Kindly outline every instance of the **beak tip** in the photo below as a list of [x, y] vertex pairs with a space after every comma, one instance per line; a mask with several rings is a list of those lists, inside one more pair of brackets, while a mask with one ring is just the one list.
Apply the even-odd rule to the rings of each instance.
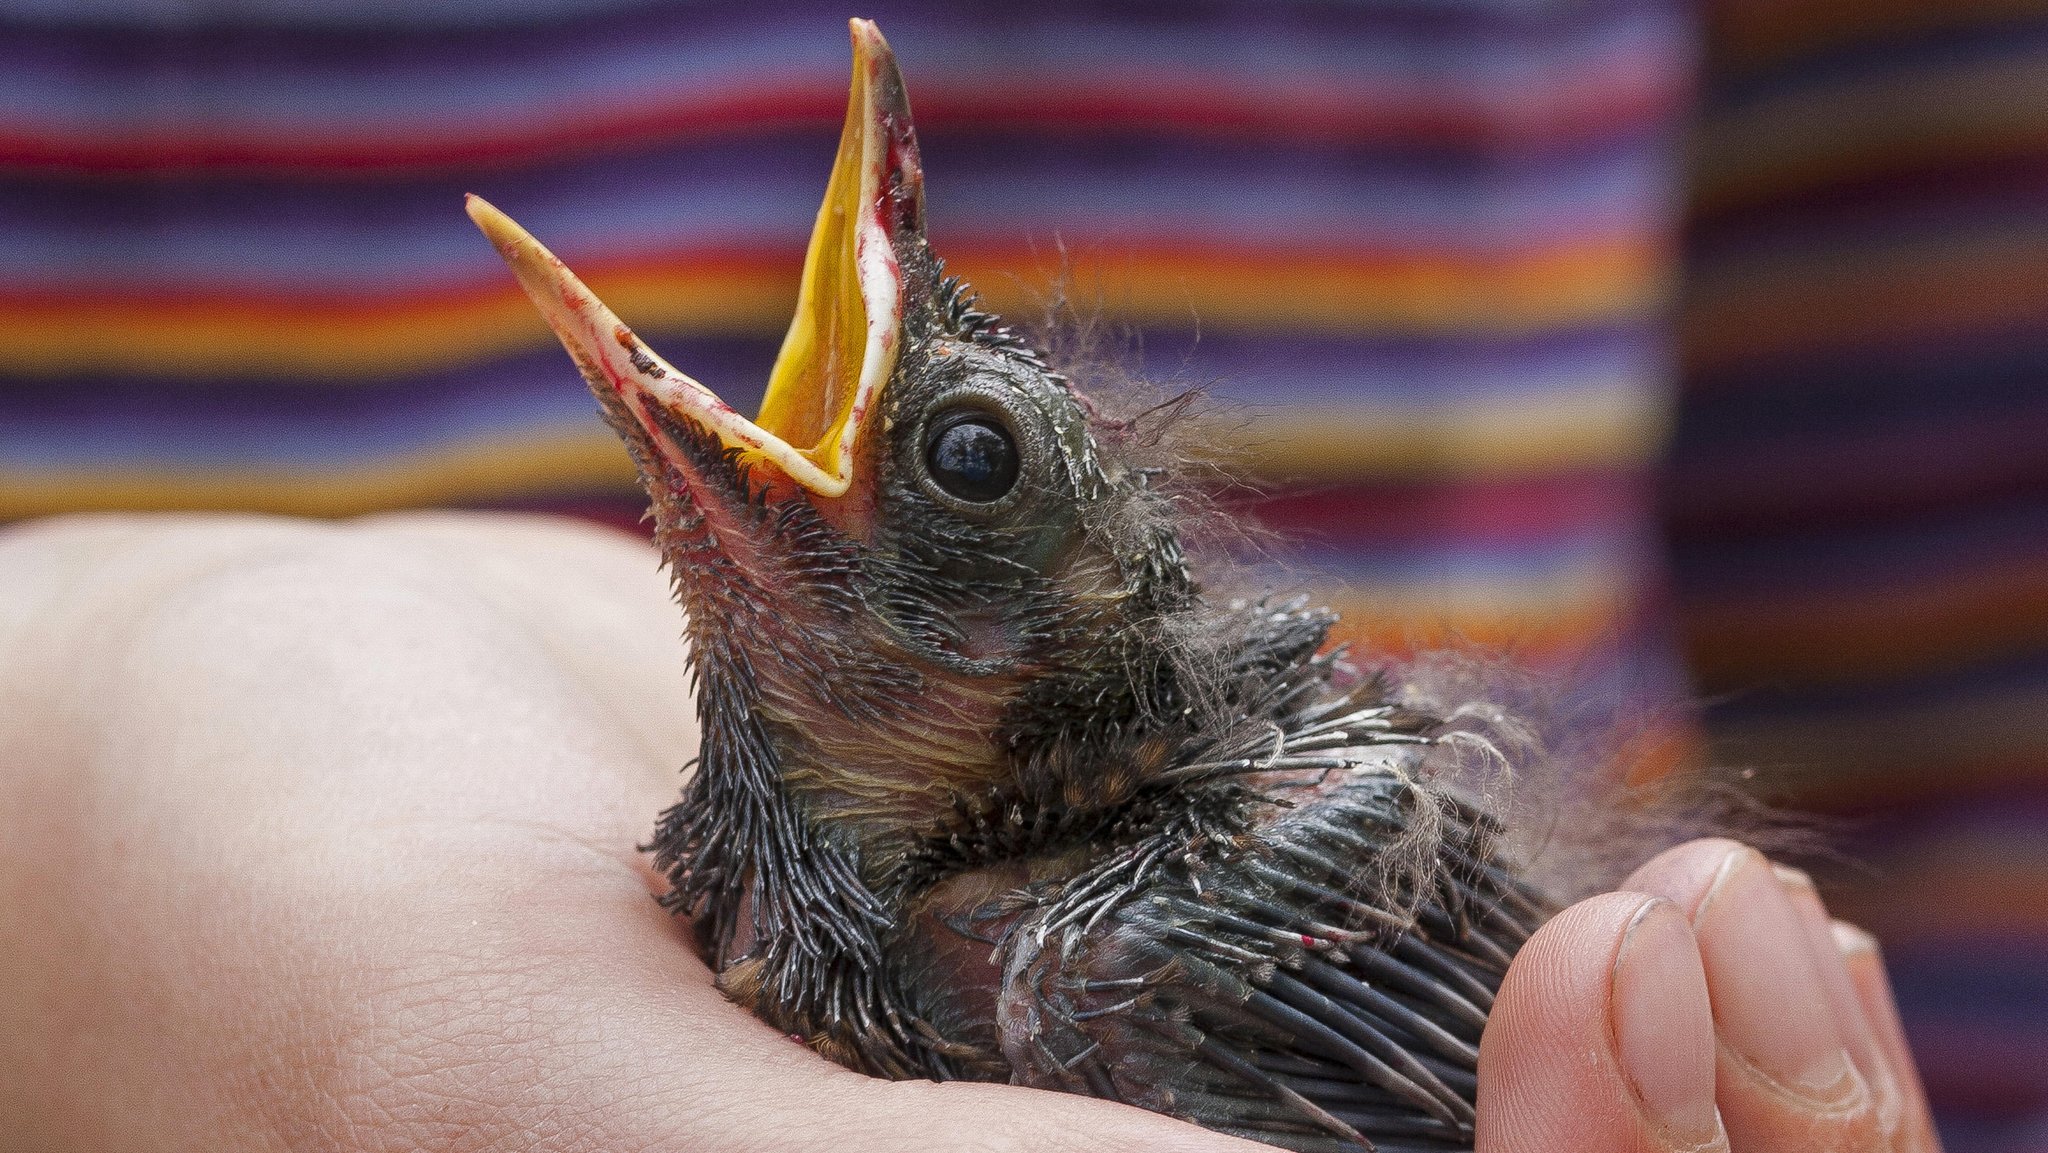
[[511, 259], [525, 234], [523, 229], [508, 216], [478, 194], [466, 193], [465, 198], [465, 212], [506, 259]]
[[908, 115], [908, 109], [905, 88], [893, 50], [875, 22], [864, 18], [853, 18], [849, 22], [857, 73], [865, 73], [877, 85], [881, 105], [894, 115]]
[[482, 197], [472, 193], [465, 196], [465, 211], [510, 267], [531, 297], [548, 313], [547, 297], [560, 293], [560, 283], [567, 275], [567, 269], [522, 226]]

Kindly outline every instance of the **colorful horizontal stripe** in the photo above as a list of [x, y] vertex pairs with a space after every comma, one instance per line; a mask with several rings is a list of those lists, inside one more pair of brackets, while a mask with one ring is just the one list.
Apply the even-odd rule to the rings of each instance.
[[[308, 187], [272, 178], [211, 180], [179, 198], [175, 231], [165, 229], [159, 192], [146, 183], [0, 178], [0, 253], [20, 282], [56, 289], [113, 278], [138, 289], [382, 294], [486, 272], [492, 252], [448, 220], [448, 205], [480, 186], [516, 210], [558, 250], [581, 263], [636, 262], [657, 254], [710, 250], [779, 261], [803, 249], [831, 136], [820, 130], [664, 148], [636, 155], [637, 180], [621, 186], [602, 162], [584, 161], [525, 171]], [[932, 194], [931, 225], [954, 248], [1014, 247], [1021, 238], [1083, 251], [1104, 246], [1154, 248], [1192, 239], [1223, 249], [1327, 250], [1338, 259], [1389, 260], [1436, 254], [1474, 262], [1536, 259], [1578, 246], [1605, 249], [1637, 244], [1667, 215], [1665, 177], [1639, 148], [1613, 148], [1570, 158], [1506, 159], [1486, 164], [1338, 148], [1235, 144], [1161, 151], [1126, 134], [1051, 147], [1043, 140], [997, 133], [970, 140], [925, 133], [925, 155], [962, 176]], [[589, 216], [593, 200], [608, 207], [610, 226]]]
[[[488, 164], [794, 121], [837, 122], [845, 46], [841, 22], [741, 7], [646, 5], [630, 17], [428, 30], [395, 26], [346, 33], [267, 26], [113, 32], [101, 27], [14, 27], [8, 36], [12, 66], [0, 85], [0, 162], [120, 171], [219, 165], [323, 170]], [[1010, 36], [988, 36], [986, 14], [942, 3], [872, 5], [869, 14], [897, 32], [898, 52], [918, 67], [918, 118], [926, 130], [1020, 124], [1064, 134], [1110, 122], [1208, 134], [1268, 136], [1275, 128], [1307, 139], [1407, 139], [1484, 147], [1489, 141], [1578, 144], [1670, 114], [1681, 92], [1685, 30], [1669, 5], [1619, 4], [1595, 19], [1487, 19], [1484, 5], [1414, 19], [1388, 13], [1391, 5], [1235, 7], [1217, 21], [1127, 21], [1070, 3], [1010, 17]], [[1226, 27], [1241, 50], [1214, 51]], [[87, 70], [96, 54], [121, 66]]]
[[[220, 19], [135, 0], [71, 9], [10, 0], [0, 18], [0, 371], [0, 516], [89, 507], [237, 507], [324, 514], [446, 502], [582, 507], [631, 490], [573, 375], [489, 251], [454, 210], [466, 190], [489, 194], [549, 242], [673, 361], [747, 405], [788, 316], [797, 265], [839, 118], [845, 50], [841, 13], [584, 0], [547, 8], [424, 4], [354, 10], [263, 0]], [[1056, 290], [1133, 335], [1143, 371], [1217, 394], [1224, 458], [1275, 478], [1347, 488], [1355, 518], [1458, 513], [1469, 531], [1380, 552], [1370, 539], [1295, 556], [1355, 586], [1382, 637], [1412, 620], [1487, 637], [1535, 636], [1556, 655], [1617, 632], [1655, 567], [1639, 547], [1647, 468], [1667, 430], [1674, 122], [1689, 92], [1694, 29], [1677, 3], [1616, 0], [1564, 7], [1489, 0], [1245, 3], [1147, 15], [1062, 0], [1002, 14], [905, 0], [874, 8], [912, 74], [939, 248], [1004, 313], [1027, 318]], [[1544, 536], [1507, 527], [1541, 487], [1591, 475], [1607, 497], [1547, 502]]]
[[[1384, 253], [1128, 243], [1114, 254], [1075, 253], [1062, 268], [1027, 248], [992, 251], [955, 243], [948, 267], [982, 286], [993, 306], [1026, 313], [1057, 286], [1077, 286], [1114, 306], [1112, 316], [1130, 323], [1187, 324], [1196, 316], [1224, 328], [1297, 327], [1320, 331], [1426, 333], [1463, 329], [1502, 336], [1650, 316], [1665, 287], [1652, 253], [1638, 245], [1577, 246], [1500, 259], [1443, 253]], [[16, 291], [0, 294], [0, 358], [22, 369], [54, 375], [126, 369], [143, 363], [156, 371], [203, 377], [252, 373], [363, 375], [429, 370], [540, 344], [545, 333], [514, 286], [479, 282], [466, 291], [422, 289], [374, 295]], [[794, 301], [790, 272], [801, 260], [733, 252], [700, 252], [631, 266], [577, 261], [588, 282], [624, 317], [645, 331], [766, 332], [785, 326]]]
[[1831, 904], [1884, 939], [1904, 1013], [1952, 1148], [2014, 1153], [2048, 1148], [2048, 1080], [2040, 1075], [2048, 981], [2048, 593], [2048, 237], [2040, 213], [2048, 187], [2048, 12], [2009, 0], [1728, 1], [1710, 13], [1710, 53], [1721, 70], [1704, 97], [1680, 334], [1683, 381], [1666, 489], [1677, 610], [1720, 760], [1749, 765], [1772, 791], [1853, 819], [1846, 848], [1860, 864], [1830, 892]]

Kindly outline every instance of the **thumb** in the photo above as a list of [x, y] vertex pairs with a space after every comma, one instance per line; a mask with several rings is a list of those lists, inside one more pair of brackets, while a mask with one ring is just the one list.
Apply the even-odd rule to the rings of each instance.
[[1519, 952], [1502, 986], [1483, 1037], [1479, 1065], [1477, 1153], [1627, 1153], [1728, 1148], [1715, 1107], [1715, 1036], [1704, 970], [1688, 921], [1671, 902], [1641, 894], [1612, 892], [1574, 905], [1539, 930]]

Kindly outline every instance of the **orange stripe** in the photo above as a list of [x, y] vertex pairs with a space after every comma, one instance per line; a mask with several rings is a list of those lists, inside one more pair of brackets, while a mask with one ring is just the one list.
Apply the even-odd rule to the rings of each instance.
[[1696, 723], [1690, 717], [1675, 719], [1659, 719], [1647, 725], [1639, 732], [1623, 741], [1614, 758], [1616, 764], [1622, 767], [1620, 782], [1632, 789], [1641, 788], [1683, 774], [1695, 773], [1708, 763], [1704, 738]]
[[2036, 327], [2048, 313], [2048, 236], [2004, 234], [1978, 238], [1944, 237], [1915, 247], [1880, 251], [1854, 248], [1788, 256], [1720, 261], [1696, 278], [1682, 310], [1682, 341], [1688, 372], [1709, 373], [1747, 364], [1864, 345], [1892, 347], [1912, 341], [2015, 326]]
[[1638, 591], [1617, 578], [1580, 580], [1577, 571], [1560, 580], [1539, 583], [1539, 588], [1516, 587], [1516, 581], [1474, 585], [1455, 593], [1428, 589], [1343, 590], [1326, 599], [1342, 615], [1333, 637], [1352, 644], [1360, 653], [1404, 656], [1445, 647], [1498, 652], [1524, 665], [1553, 668], [1570, 663], [1602, 639], [1613, 636], [1637, 615]]
[[[966, 251], [949, 263], [986, 290], [992, 303], [1015, 316], [1030, 315], [1057, 285], [1124, 321], [1368, 331], [1519, 331], [1647, 314], [1664, 298], [1668, 260], [1654, 245], [1619, 242], [1495, 258], [1454, 259], [1432, 254], [1339, 255], [1191, 249], [1102, 253], [1075, 257], [1062, 273], [1015, 249]], [[163, 375], [272, 375], [365, 376], [425, 371], [547, 344], [545, 328], [508, 277], [498, 283], [376, 297], [0, 295], [0, 358], [22, 373], [118, 372]], [[647, 331], [777, 333], [792, 312], [799, 262], [755, 256], [690, 257], [591, 268], [589, 282], [628, 321]]]
[[[52, 373], [107, 371], [153, 375], [267, 375], [369, 376], [424, 371], [552, 343], [552, 337], [528, 300], [507, 275], [504, 281], [461, 291], [398, 293], [371, 298], [196, 295], [142, 299], [108, 295], [0, 297], [0, 352], [18, 371]], [[627, 307], [659, 301], [665, 313], [695, 317], [710, 327], [759, 326], [793, 308], [794, 276], [728, 262], [693, 262], [684, 268], [614, 270], [591, 278]]]
[[[1890, 855], [1868, 865], [1882, 880], [1844, 888], [1837, 914], [1894, 941], [1966, 941], [1986, 933], [2037, 932], [2048, 927], [2048, 872], [2038, 855], [2028, 858], [2025, 847], [2002, 844], [1995, 835], [1974, 830], [1964, 836], [1942, 840], [1906, 854]], [[1838, 904], [1835, 894], [1830, 893], [1830, 906]]]

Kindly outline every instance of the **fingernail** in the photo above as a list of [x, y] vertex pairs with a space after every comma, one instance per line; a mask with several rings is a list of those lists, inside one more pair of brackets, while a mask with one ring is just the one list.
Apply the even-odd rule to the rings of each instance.
[[1774, 876], [1791, 891], [1803, 891], [1815, 894], [1817, 900], [1818, 890], [1810, 875], [1803, 870], [1776, 862], [1771, 862], [1771, 868]]
[[1834, 1018], [1843, 1036], [1854, 1067], [1872, 1095], [1875, 1119], [1880, 1132], [1889, 1136], [1898, 1132], [1904, 1117], [1904, 1096], [1890, 1063], [1881, 1050], [1873, 1022], [1869, 1020], [1849, 970], [1848, 959], [1859, 945], [1852, 940], [1845, 944], [1845, 935], [1861, 938], [1860, 947], [1875, 952], [1875, 941], [1859, 929], [1831, 920], [1812, 878], [1802, 871], [1774, 864], [1773, 871], [1799, 916], [1807, 937], [1810, 951], [1831, 1000]]
[[1834, 921], [1830, 927], [1831, 935], [1850, 972], [1865, 1019], [1876, 1034], [1900, 1109], [1893, 1145], [1899, 1149], [1938, 1153], [1942, 1146], [1924, 1106], [1912, 1109], [1907, 1102], [1925, 1102], [1925, 1093], [1915, 1068], [1912, 1052], [1900, 1024], [1878, 941], [1871, 934], [1846, 922]]
[[1858, 994], [1848, 966], [1848, 958], [1860, 949], [1875, 952], [1875, 941], [1858, 928], [1832, 921], [1811, 878], [1798, 870], [1774, 865], [1774, 871], [1800, 918], [1810, 950], [1832, 1005], [1833, 1015], [1857, 1071], [1872, 1094], [1878, 1130], [1888, 1135], [1897, 1132], [1903, 1115], [1903, 1096]]
[[1799, 913], [1762, 855], [1746, 848], [1730, 852], [1694, 919], [1721, 1039], [1753, 1067], [1791, 1093], [1816, 1104], [1834, 1105], [1861, 1089]]
[[1799, 870], [1773, 863], [1772, 869], [1797, 914], [1818, 974], [1830, 998], [1834, 1019], [1855, 1064], [1869, 1077], [1876, 1058], [1875, 1039], [1864, 1016], [1830, 918], [1810, 876]]
[[1671, 902], [1659, 898], [1646, 903], [1628, 926], [1615, 960], [1611, 980], [1613, 1027], [1620, 1062], [1647, 1116], [1669, 1136], [1673, 1148], [1698, 1148], [1710, 1145], [1721, 1132], [1715, 1101], [1715, 1034], [1707, 982], [1696, 940], [1684, 917]]
[[1830, 927], [1830, 932], [1838, 950], [1844, 958], [1853, 958], [1864, 955], [1876, 955], [1878, 951], [1877, 942], [1871, 934], [1861, 928], [1842, 921], [1832, 921]]

